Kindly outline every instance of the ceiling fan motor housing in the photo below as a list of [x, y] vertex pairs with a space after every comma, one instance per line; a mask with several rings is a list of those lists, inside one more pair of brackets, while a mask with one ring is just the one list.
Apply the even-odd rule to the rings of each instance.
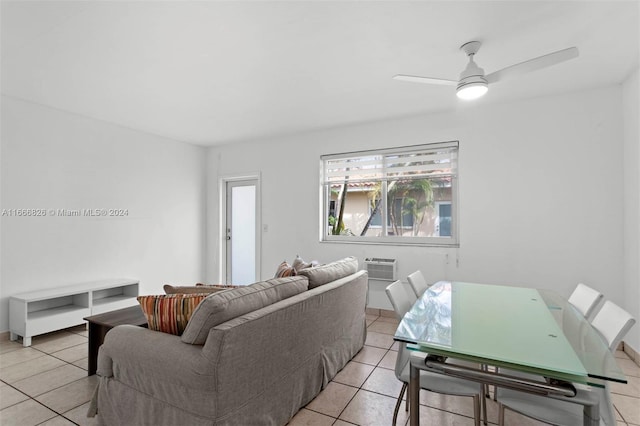
[[473, 60], [473, 56], [470, 56], [470, 61], [466, 68], [460, 75], [459, 81], [457, 86], [457, 90], [459, 90], [465, 86], [472, 84], [482, 84], [487, 85], [488, 83], [484, 76], [484, 70], [478, 66]]

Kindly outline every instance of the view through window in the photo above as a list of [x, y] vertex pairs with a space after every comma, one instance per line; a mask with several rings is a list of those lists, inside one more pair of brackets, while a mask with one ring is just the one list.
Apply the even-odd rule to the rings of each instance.
[[458, 141], [396, 148], [327, 155], [321, 157], [323, 202], [322, 211], [323, 224], [322, 239], [326, 241], [436, 245], [456, 246], [458, 242], [457, 233], [457, 176]]

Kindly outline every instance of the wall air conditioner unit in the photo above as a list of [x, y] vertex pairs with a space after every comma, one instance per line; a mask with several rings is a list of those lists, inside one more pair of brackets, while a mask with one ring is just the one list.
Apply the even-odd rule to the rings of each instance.
[[388, 281], [395, 281], [397, 276], [397, 263], [396, 259], [372, 258], [365, 258], [365, 267], [368, 273], [369, 279]]

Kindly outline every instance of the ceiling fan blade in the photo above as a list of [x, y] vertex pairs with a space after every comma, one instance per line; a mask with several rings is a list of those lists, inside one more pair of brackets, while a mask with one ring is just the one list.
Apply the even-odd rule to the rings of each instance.
[[441, 79], [424, 77], [407, 75], [394, 75], [393, 79], [401, 81], [405, 81], [410, 82], [431, 84], [446, 85], [457, 85], [458, 82], [453, 80]]
[[578, 57], [579, 53], [577, 47], [572, 47], [570, 48], [564, 49], [513, 65], [487, 75], [485, 78], [488, 83], [493, 83], [504, 79], [534, 71], [547, 67]]

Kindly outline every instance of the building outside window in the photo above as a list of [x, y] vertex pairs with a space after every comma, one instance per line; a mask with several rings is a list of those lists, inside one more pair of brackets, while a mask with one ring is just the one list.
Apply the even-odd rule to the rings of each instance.
[[322, 207], [322, 241], [458, 246], [457, 204], [458, 156], [458, 141], [396, 148], [327, 155], [321, 157], [322, 180], [321, 187], [323, 200]]

